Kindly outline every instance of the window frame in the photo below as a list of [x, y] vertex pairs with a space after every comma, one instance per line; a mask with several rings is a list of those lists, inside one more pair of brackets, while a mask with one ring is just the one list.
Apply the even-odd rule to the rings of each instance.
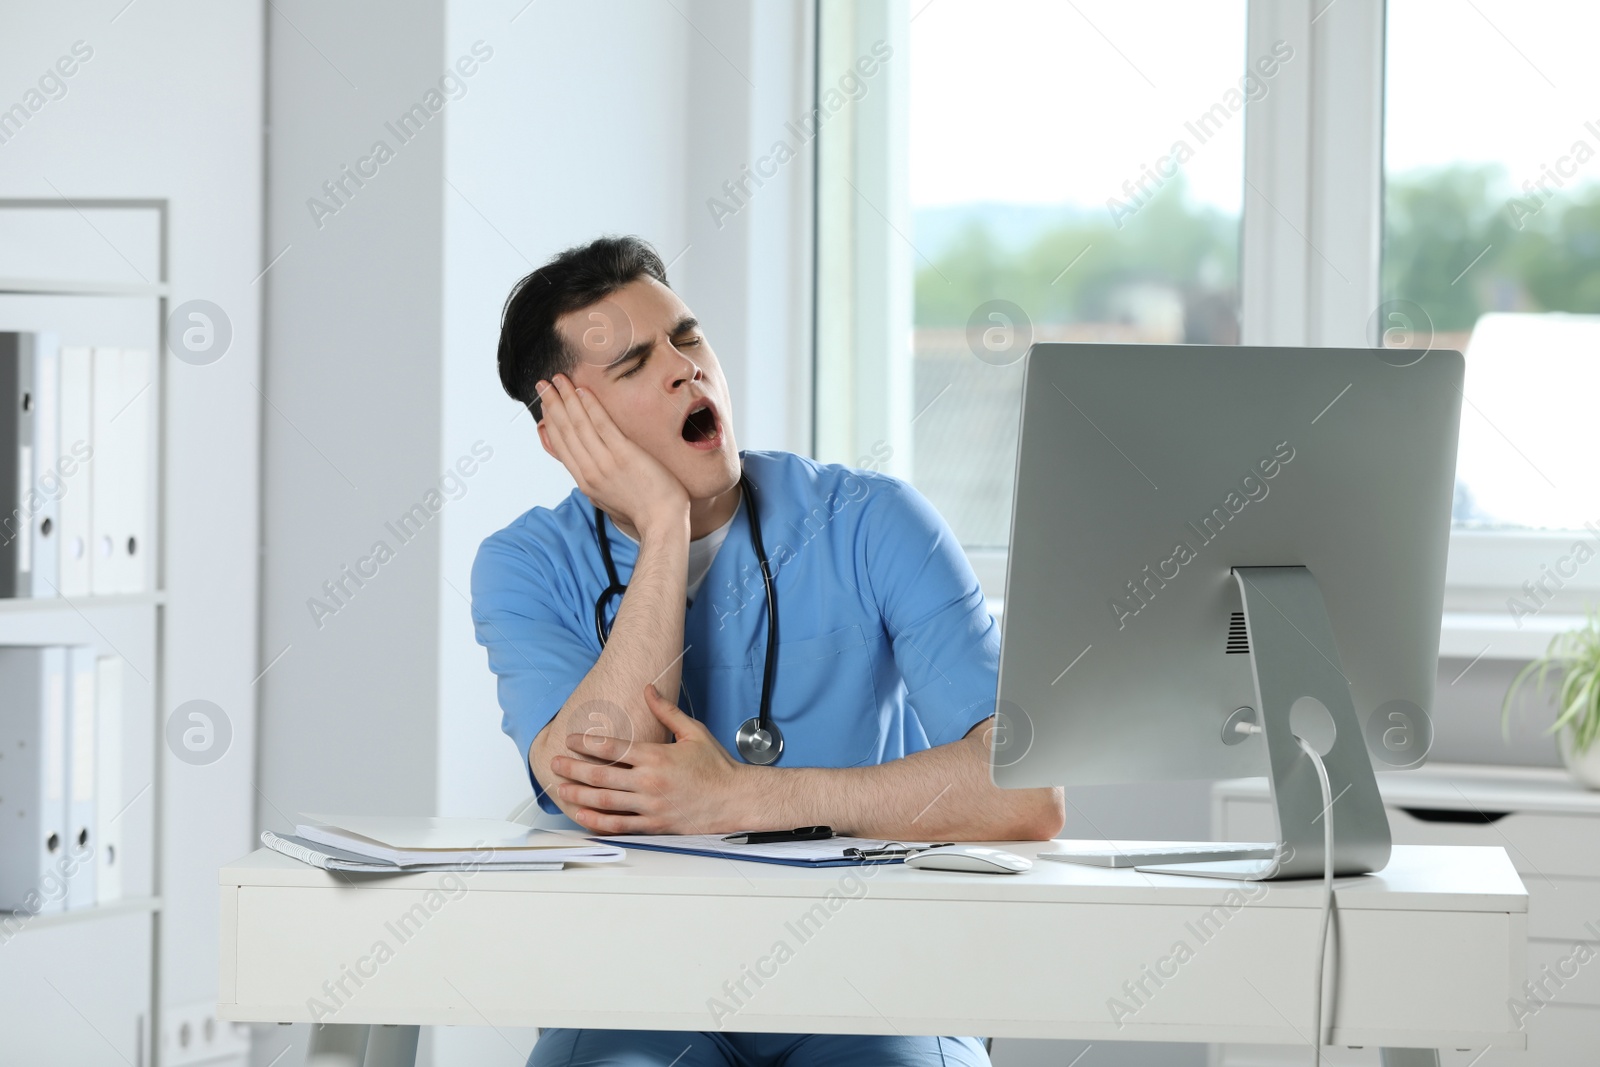
[[[1240, 241], [1240, 323], [1242, 344], [1308, 347], [1368, 347], [1375, 344], [1381, 285], [1387, 3], [1353, 4], [1327, 0], [1249, 0], [1246, 17], [1246, 56], [1268, 55], [1277, 41], [1288, 41], [1305, 61], [1283, 65], [1269, 94], [1245, 106], [1245, 178]], [[849, 119], [820, 134], [817, 191], [815, 454], [827, 458], [868, 455], [875, 444], [893, 443], [885, 470], [911, 478], [910, 213], [906, 190], [909, 24], [912, 16], [906, 0], [860, 5], [818, 0], [818, 86], [831, 58], [879, 35], [893, 44], [898, 62], [882, 93], [862, 99]], [[1510, 607], [1579, 538], [1600, 547], [1600, 533], [1451, 530], [1440, 654], [1447, 657], [1525, 659], [1542, 653], [1554, 633], [1580, 622], [1583, 597], [1600, 593], [1600, 574], [1577, 573], [1531, 617], [1516, 618]], [[967, 548], [968, 557], [998, 616], [1007, 560], [1004, 550]], [[855, 221], [877, 216], [887, 223], [870, 242], [856, 232]], [[827, 263], [829, 242], [850, 261], [842, 266]], [[850, 178], [849, 203], [827, 191]], [[823, 323], [835, 323], [831, 341]]]

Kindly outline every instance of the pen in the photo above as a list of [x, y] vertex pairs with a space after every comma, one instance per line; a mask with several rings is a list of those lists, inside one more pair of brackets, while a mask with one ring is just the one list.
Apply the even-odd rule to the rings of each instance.
[[826, 826], [799, 827], [791, 830], [761, 831], [748, 831], [731, 834], [723, 837], [722, 841], [732, 843], [751, 844], [828, 839], [834, 836], [833, 828]]
[[874, 859], [907, 858], [920, 852], [935, 848], [944, 847], [953, 843], [938, 843], [922, 846], [904, 846], [897, 842], [887, 842], [884, 846], [872, 849], [862, 849], [857, 847], [847, 848], [842, 852], [846, 858], [863, 860]]

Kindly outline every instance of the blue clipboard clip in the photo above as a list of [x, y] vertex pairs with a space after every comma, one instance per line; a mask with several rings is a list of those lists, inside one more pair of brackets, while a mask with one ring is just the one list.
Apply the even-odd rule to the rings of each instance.
[[943, 847], [951, 843], [938, 843], [917, 847], [906, 846], [899, 842], [890, 841], [880, 848], [864, 849], [857, 847], [848, 847], [843, 850], [844, 858], [860, 860], [877, 860], [904, 859], [929, 849]]

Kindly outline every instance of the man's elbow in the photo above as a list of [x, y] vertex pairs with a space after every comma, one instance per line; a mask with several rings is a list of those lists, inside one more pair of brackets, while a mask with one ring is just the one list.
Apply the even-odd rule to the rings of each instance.
[[1063, 791], [1059, 786], [1046, 789], [1032, 790], [1027, 803], [1020, 806], [1015, 835], [1011, 840], [1028, 841], [1046, 841], [1054, 839], [1065, 824], [1065, 804]]

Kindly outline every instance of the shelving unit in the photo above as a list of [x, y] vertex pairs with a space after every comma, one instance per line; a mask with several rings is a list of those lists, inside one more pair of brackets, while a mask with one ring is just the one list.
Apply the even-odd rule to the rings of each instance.
[[150, 606], [164, 606], [167, 598], [163, 592], [152, 593], [65, 599], [57, 597], [43, 600], [13, 599], [0, 598], [0, 617], [9, 613], [32, 614], [54, 608], [64, 611], [80, 611], [85, 605], [93, 607]]
[[[6, 1062], [146, 1067], [155, 1062], [157, 1020], [156, 946], [162, 907], [159, 878], [163, 683], [163, 545], [166, 392], [163, 348], [167, 301], [167, 203], [163, 200], [0, 200], [9, 247], [0, 275], [0, 329], [48, 329], [59, 334], [63, 345], [146, 347], [152, 357], [151, 474], [146, 505], [151, 524], [144, 560], [146, 593], [113, 596], [0, 600], [0, 644], [87, 644], [124, 660], [122, 751], [97, 755], [121, 760], [123, 796], [119, 798], [123, 897], [105, 904], [40, 916], [5, 915], [0, 934], [0, 1031]], [[102, 230], [113, 232], [122, 266], [109, 268], [108, 237], [98, 250], [62, 248], [56, 239], [80, 231], [91, 239]], [[18, 277], [17, 264], [31, 253], [17, 244], [37, 243], [45, 278]], [[147, 280], [137, 283], [115, 280], [115, 270], [142, 271]], [[86, 276], [69, 276], [80, 263]]]

